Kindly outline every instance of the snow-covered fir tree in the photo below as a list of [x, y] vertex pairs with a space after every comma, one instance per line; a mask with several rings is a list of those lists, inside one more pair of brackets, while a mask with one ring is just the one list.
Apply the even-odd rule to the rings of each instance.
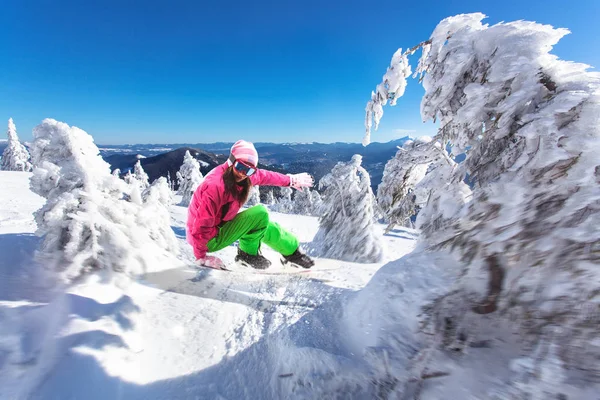
[[293, 205], [292, 197], [293, 189], [289, 187], [280, 187], [280, 196], [272, 207], [273, 211], [284, 213], [291, 213]]
[[178, 194], [182, 196], [182, 199], [180, 205], [184, 206], [188, 206], [196, 189], [201, 183], [203, 179], [199, 162], [191, 155], [189, 151], [186, 151], [182, 165], [177, 175], [179, 186]]
[[137, 186], [137, 184], [135, 182], [135, 177], [131, 172], [129, 169], [125, 175], [124, 174], [123, 180], [128, 184]]
[[175, 192], [175, 182], [172, 180], [170, 172], [167, 172], [167, 178], [166, 176], [167, 183], [171, 191]]
[[164, 177], [159, 177], [146, 189], [141, 193], [141, 198], [144, 203], [151, 197], [157, 199], [157, 201], [163, 205], [167, 208], [171, 206], [173, 202], [173, 193], [169, 188], [167, 179]]
[[369, 174], [361, 165], [363, 157], [357, 154], [353, 156], [350, 162], [338, 162], [331, 172], [319, 180], [319, 189], [324, 188], [324, 212], [319, 223], [319, 229], [313, 241], [313, 247], [317, 253], [324, 257], [348, 261], [369, 263], [381, 261], [383, 254], [382, 245], [374, 229], [373, 210], [375, 199], [371, 189], [371, 183]]
[[248, 207], [254, 206], [255, 205], [260, 204], [260, 191], [259, 186], [252, 186], [246, 203], [244, 204]]
[[273, 190], [269, 190], [266, 195], [266, 199], [265, 204], [269, 206], [272, 206], [276, 203], [275, 198], [273, 194]]
[[142, 191], [148, 188], [150, 184], [149, 183], [149, 178], [147, 174], [144, 170], [141, 164], [141, 160], [140, 162], [139, 158], [134, 167], [133, 177], [134, 177], [136, 183], [139, 187], [141, 191]]
[[31, 171], [32, 167], [30, 161], [30, 157], [29, 153], [23, 144], [20, 143], [17, 133], [15, 125], [11, 117], [8, 121], [7, 135], [8, 139], [7, 146], [3, 152], [1, 162], [1, 169], [5, 171]]
[[311, 215], [312, 207], [312, 202], [311, 191], [308, 187], [304, 189], [296, 192], [295, 195], [292, 208], [292, 213], [300, 215]]
[[[421, 106], [423, 120], [439, 121], [440, 130], [433, 140], [443, 150], [451, 143], [454, 155], [468, 150], [463, 163], [430, 171], [425, 177], [432, 192], [416, 220], [430, 248], [451, 249], [464, 263], [464, 271], [451, 292], [436, 301], [430, 322], [442, 340], [433, 344], [461, 348], [478, 333], [475, 327], [501, 320], [521, 333], [525, 351], [542, 348], [528, 357], [529, 371], [515, 377], [514, 398], [549, 398], [563, 396], [555, 389], [567, 384], [567, 371], [580, 371], [579, 386], [594, 382], [599, 374], [600, 345], [592, 344], [600, 334], [600, 321], [597, 310], [600, 303], [600, 228], [600, 162], [600, 74], [588, 71], [588, 65], [562, 61], [548, 52], [569, 31], [526, 21], [483, 25], [484, 15], [477, 13], [454, 16], [441, 21], [428, 40], [404, 52], [399, 49], [367, 106], [365, 144], [369, 143], [371, 128], [377, 127], [387, 101], [393, 105], [402, 94], [411, 71], [407, 57], [422, 47], [418, 68], [425, 90]], [[538, 372], [549, 368], [562, 371], [547, 391]], [[466, 174], [474, 184], [471, 196], [464, 188]], [[488, 281], [484, 289], [474, 283]], [[403, 202], [401, 189], [397, 202]]]
[[320, 217], [322, 215], [323, 211], [323, 202], [320, 193], [316, 190], [312, 190], [311, 193], [311, 202], [312, 204], [311, 215]]
[[116, 177], [120, 177], [121, 172], [119, 168], [117, 168], [112, 171], [112, 175]]
[[138, 216], [138, 222], [139, 226], [145, 228], [150, 238], [161, 248], [171, 252], [176, 253], [178, 248], [178, 243], [171, 227], [171, 219], [169, 209], [173, 201], [173, 193], [169, 187], [166, 178], [160, 177], [153, 182], [142, 194], [143, 203], [139, 204], [142, 208]]
[[[44, 265], [57, 272], [63, 281], [71, 282], [92, 271], [140, 273], [161, 257], [169, 257], [170, 245], [154, 239], [152, 232], [157, 232], [155, 228], [149, 229], [150, 224], [165, 224], [163, 220], [158, 221], [155, 217], [144, 216], [138, 187], [127, 184], [111, 174], [110, 167], [101, 157], [92, 137], [82, 130], [51, 119], [47, 119], [33, 129], [34, 141], [32, 147], [33, 175], [30, 181], [31, 190], [46, 199], [46, 203], [34, 214], [38, 227], [37, 234], [43, 238], [37, 255]], [[166, 235], [174, 235], [167, 221], [166, 226], [158, 228]], [[140, 224], [146, 218], [145, 224]]]

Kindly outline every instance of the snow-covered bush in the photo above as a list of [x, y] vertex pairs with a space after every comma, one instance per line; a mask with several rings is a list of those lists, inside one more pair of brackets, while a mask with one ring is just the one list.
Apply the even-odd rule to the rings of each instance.
[[260, 191], [259, 186], [252, 186], [246, 203], [244, 204], [248, 207], [249, 207], [260, 204]]
[[[554, 354], [560, 355], [560, 369], [582, 371], [582, 382], [590, 382], [599, 375], [600, 342], [592, 340], [600, 334], [598, 311], [600, 304], [600, 161], [600, 74], [587, 71], [589, 66], [560, 60], [548, 51], [569, 31], [526, 21], [483, 25], [484, 15], [477, 13], [447, 18], [438, 25], [429, 40], [403, 53], [400, 49], [393, 57], [391, 65], [367, 106], [365, 145], [369, 140], [371, 126], [377, 127], [387, 101], [393, 105], [403, 92], [410, 69], [407, 57], [420, 47], [423, 51], [418, 67], [425, 91], [421, 106], [422, 119], [439, 121], [440, 129], [433, 139], [443, 150], [451, 143], [454, 155], [468, 150], [463, 163], [430, 171], [425, 178], [433, 191], [417, 220], [429, 247], [452, 249], [465, 264], [464, 273], [451, 292], [437, 303], [432, 312], [435, 328], [446, 343], [466, 342], [471, 336], [479, 314], [492, 314], [497, 318], [508, 318], [533, 348], [543, 342], [558, 349]], [[537, 395], [530, 390], [535, 384], [520, 389], [517, 399]], [[463, 182], [467, 173], [473, 184], [472, 197]], [[536, 369], [544, 368], [550, 360], [535, 358]], [[395, 202], [404, 202], [402, 196], [412, 196], [406, 189]], [[556, 397], [558, 392], [543, 394], [544, 398]]]
[[362, 156], [354, 155], [349, 163], [340, 162], [336, 164], [330, 173], [323, 177], [319, 182], [319, 189], [325, 188], [324, 197], [324, 212], [319, 224], [319, 229], [313, 241], [314, 251], [324, 257], [357, 262], [378, 262], [383, 258], [383, 252], [381, 242], [374, 231], [373, 214], [373, 207], [375, 199], [371, 189], [371, 183], [369, 173], [361, 166]]
[[13, 122], [12, 117], [8, 121], [8, 126], [7, 133], [8, 139], [7, 146], [3, 152], [1, 163], [1, 169], [5, 171], [31, 171], [32, 167], [30, 161], [30, 157], [29, 153], [23, 144], [20, 143], [17, 133], [15, 124]]
[[177, 174], [179, 189], [177, 193], [182, 196], [182, 199], [180, 205], [184, 206], [188, 206], [197, 187], [202, 183], [203, 177], [200, 168], [199, 162], [191, 155], [189, 151], [186, 151], [183, 162]]
[[303, 190], [296, 192], [295, 197], [293, 202], [292, 213], [300, 215], [311, 215], [312, 207], [312, 199], [311, 190], [307, 188]]
[[[37, 234], [43, 238], [37, 255], [41, 262], [51, 269], [58, 271], [61, 279], [68, 282], [76, 280], [88, 272], [101, 270], [128, 273], [138, 273], [143, 271], [163, 256], [170, 255], [163, 250], [171, 250], [166, 244], [154, 240], [147, 226], [140, 226], [142, 207], [138, 188], [127, 184], [111, 174], [110, 167], [101, 157], [92, 137], [82, 130], [51, 119], [46, 119], [33, 130], [34, 140], [32, 147], [33, 175], [30, 182], [31, 190], [46, 199], [45, 205], [34, 214], [38, 227]], [[153, 219], [158, 224], [164, 222]]]

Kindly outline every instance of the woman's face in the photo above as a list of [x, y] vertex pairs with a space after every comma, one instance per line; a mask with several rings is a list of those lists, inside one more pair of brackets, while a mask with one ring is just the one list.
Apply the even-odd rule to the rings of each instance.
[[243, 180], [247, 178], [247, 176], [241, 172], [237, 171], [236, 169], [232, 167], [233, 174], [235, 179], [236, 183], [242, 182]]

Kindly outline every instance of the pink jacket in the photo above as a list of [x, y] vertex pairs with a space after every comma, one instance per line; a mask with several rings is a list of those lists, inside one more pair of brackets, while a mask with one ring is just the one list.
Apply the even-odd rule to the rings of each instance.
[[[218, 234], [218, 227], [222, 222], [231, 220], [235, 217], [242, 205], [229, 193], [226, 193], [222, 175], [228, 167], [227, 162], [216, 167], [208, 173], [200, 186], [196, 189], [188, 209], [186, 236], [187, 241], [193, 248], [196, 259], [206, 256], [208, 241]], [[280, 186], [290, 186], [290, 177], [279, 173], [265, 170], [258, 169], [250, 178], [253, 185]], [[226, 213], [222, 215], [224, 206], [229, 203], [229, 207]]]

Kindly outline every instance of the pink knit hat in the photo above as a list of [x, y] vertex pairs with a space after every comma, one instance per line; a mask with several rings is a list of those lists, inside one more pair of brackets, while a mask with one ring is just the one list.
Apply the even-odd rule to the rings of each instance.
[[238, 140], [232, 147], [230, 152], [233, 157], [237, 160], [239, 160], [256, 167], [258, 163], [258, 154], [253, 144], [249, 142], [242, 140]]

